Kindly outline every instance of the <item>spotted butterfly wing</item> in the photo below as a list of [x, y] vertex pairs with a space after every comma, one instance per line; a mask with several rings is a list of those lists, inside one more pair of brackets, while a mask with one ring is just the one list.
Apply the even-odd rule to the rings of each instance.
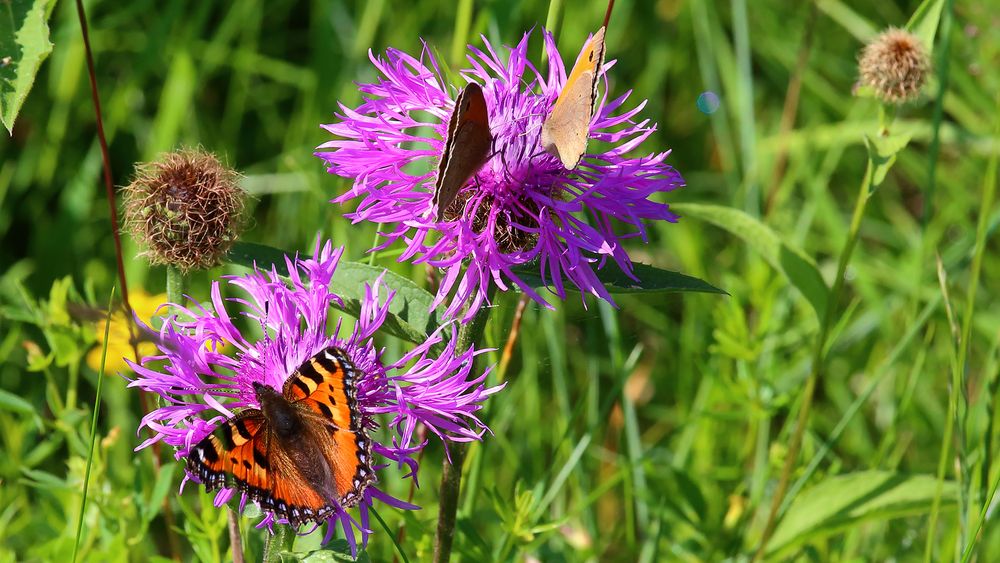
[[329, 518], [338, 504], [345, 509], [360, 503], [364, 490], [375, 480], [371, 465], [371, 445], [362, 423], [356, 400], [356, 380], [359, 373], [341, 349], [330, 347], [307, 361], [286, 382], [280, 394], [271, 387], [257, 383], [253, 386], [260, 409], [247, 408], [222, 424], [193, 448], [187, 459], [187, 467], [210, 491], [224, 487], [235, 488], [265, 509], [285, 518], [294, 526], [309, 522], [322, 522]]

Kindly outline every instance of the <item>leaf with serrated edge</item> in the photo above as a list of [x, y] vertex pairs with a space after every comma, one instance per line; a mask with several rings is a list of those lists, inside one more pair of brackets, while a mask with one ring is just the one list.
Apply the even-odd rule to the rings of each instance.
[[0, 112], [0, 119], [10, 134], [12, 133], [14, 122], [34, 82], [39, 69], [42, 63], [52, 50], [53, 46], [49, 39], [47, 0], [9, 0], [0, 4], [0, 61]]

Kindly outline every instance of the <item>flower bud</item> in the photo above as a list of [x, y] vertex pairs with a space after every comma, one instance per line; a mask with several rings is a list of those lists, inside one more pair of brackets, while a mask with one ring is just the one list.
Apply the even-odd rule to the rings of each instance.
[[148, 247], [144, 254], [154, 264], [172, 265], [186, 272], [192, 269], [203, 269], [217, 265], [238, 235], [246, 193], [238, 186], [239, 174], [221, 164], [214, 155], [198, 150], [182, 150], [166, 154], [158, 161], [138, 165], [134, 180], [124, 189], [125, 211], [125, 224], [131, 235]]
[[915, 99], [926, 80], [930, 65], [927, 53], [919, 39], [908, 31], [895, 28], [889, 28], [864, 47], [860, 57], [859, 68], [862, 83], [873, 88], [877, 97], [888, 103], [899, 104]]

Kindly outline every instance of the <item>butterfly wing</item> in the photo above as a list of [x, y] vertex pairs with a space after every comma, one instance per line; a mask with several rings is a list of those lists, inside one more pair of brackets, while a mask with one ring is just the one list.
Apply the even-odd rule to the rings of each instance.
[[456, 100], [455, 108], [449, 120], [448, 136], [439, 166], [432, 205], [438, 221], [443, 220], [445, 211], [455, 199], [459, 191], [482, 166], [488, 158], [492, 141], [485, 98], [481, 87], [475, 83], [469, 83]]
[[605, 28], [601, 27], [590, 39], [574, 65], [566, 82], [550, 113], [542, 124], [541, 141], [544, 150], [558, 157], [566, 169], [572, 170], [577, 166], [586, 151], [590, 128], [596, 104], [599, 72], [603, 64], [605, 49]]
[[223, 423], [191, 449], [187, 459], [187, 467], [190, 473], [197, 475], [208, 491], [226, 487], [236, 487], [256, 501], [266, 494], [270, 477], [267, 456], [267, 422], [262, 412], [256, 409], [246, 409]]
[[295, 526], [311, 521], [322, 522], [333, 512], [334, 507], [310, 486], [289, 455], [273, 437], [266, 418], [259, 409], [246, 409], [218, 426], [213, 432], [192, 448], [187, 460], [187, 468], [211, 491], [225, 487], [235, 488], [265, 509], [285, 518]]
[[286, 399], [302, 411], [312, 438], [318, 446], [333, 473], [332, 477], [338, 502], [345, 508], [356, 505], [360, 500], [365, 488], [374, 481], [374, 473], [371, 467], [371, 443], [363, 426], [356, 396], [356, 384], [360, 373], [343, 351], [335, 347], [330, 347], [306, 361], [292, 377], [286, 382], [283, 393]]

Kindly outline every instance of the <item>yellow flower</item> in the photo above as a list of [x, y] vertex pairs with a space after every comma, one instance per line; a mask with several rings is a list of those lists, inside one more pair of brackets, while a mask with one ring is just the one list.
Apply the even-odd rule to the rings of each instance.
[[[131, 320], [126, 318], [125, 313], [117, 310], [112, 316], [108, 338], [108, 346], [105, 374], [113, 374], [130, 369], [125, 362], [125, 358], [136, 360], [133, 356], [134, 352], [130, 343], [130, 328]], [[130, 301], [136, 315], [145, 322], [149, 322], [161, 305], [166, 302], [166, 294], [162, 293], [154, 295], [149, 294], [140, 288], [130, 293]], [[105, 323], [103, 319], [94, 323], [94, 329], [98, 340], [97, 345], [88, 352], [86, 359], [87, 365], [99, 372], [102, 352], [102, 347]], [[144, 340], [138, 343], [138, 352], [141, 357], [155, 354], [157, 349], [154, 343]]]

